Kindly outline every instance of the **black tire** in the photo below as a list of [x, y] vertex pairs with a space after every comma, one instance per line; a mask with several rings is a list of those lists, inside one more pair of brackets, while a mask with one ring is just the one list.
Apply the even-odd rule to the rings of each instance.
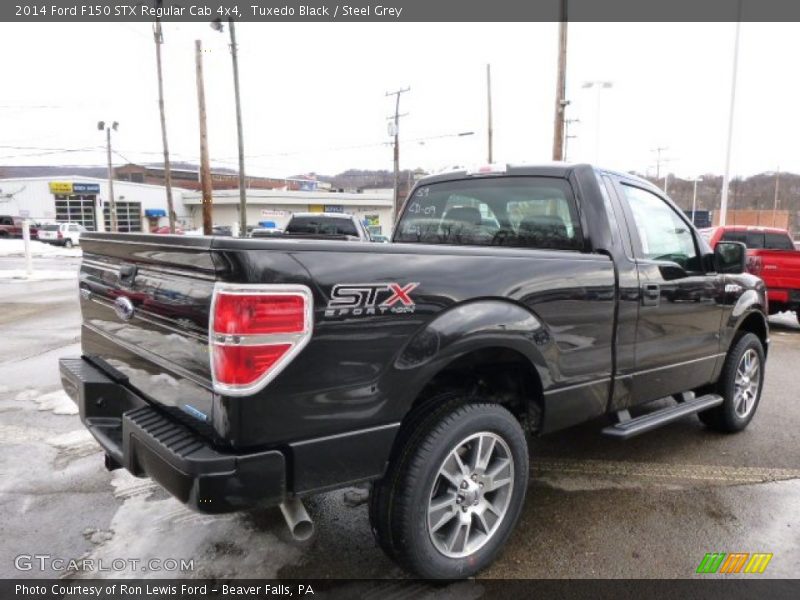
[[[724, 402], [715, 408], [699, 413], [699, 418], [708, 428], [723, 432], [731, 433], [743, 430], [750, 422], [754, 416], [759, 404], [764, 381], [765, 367], [765, 359], [763, 347], [760, 340], [755, 334], [747, 333], [735, 341], [727, 355], [715, 391], [724, 398]], [[737, 370], [743, 367], [743, 358], [748, 352], [750, 357], [758, 358], [758, 382], [754, 385], [748, 377], [747, 382], [754, 390], [746, 396], [752, 399], [747, 403], [747, 411], [743, 410], [741, 400], [737, 395]]]
[[[492, 562], [513, 530], [523, 506], [528, 480], [528, 451], [525, 435], [517, 419], [505, 408], [497, 404], [466, 400], [453, 394], [445, 394], [426, 403], [428, 410], [413, 417], [414, 426], [404, 428], [406, 432], [384, 478], [374, 486], [370, 502], [370, 517], [374, 533], [380, 546], [405, 569], [420, 577], [451, 579], [473, 576]], [[467, 466], [461, 486], [469, 484], [467, 491], [456, 487], [439, 472], [458, 449], [472, 453], [465, 462]], [[435, 515], [448, 515], [447, 524], [435, 533], [429, 531], [429, 504], [434, 501], [438, 498], [453, 499], [446, 510]], [[476, 447], [489, 448], [488, 440], [492, 442], [486, 470], [472, 468]], [[498, 489], [484, 493], [482, 483], [490, 488], [493, 469], [497, 474]], [[454, 555], [448, 556], [443, 548], [451, 539], [455, 541], [450, 545]], [[510, 459], [511, 468], [495, 469]], [[496, 503], [491, 513], [484, 507]], [[503, 513], [497, 516], [495, 509]]]
[[71, 249], [73, 246], [73, 244], [71, 240], [70, 239], [66, 239], [64, 243], [64, 247], [68, 249]]

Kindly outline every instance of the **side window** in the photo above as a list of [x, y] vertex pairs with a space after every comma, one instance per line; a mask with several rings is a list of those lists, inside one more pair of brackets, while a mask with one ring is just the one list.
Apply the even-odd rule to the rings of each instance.
[[637, 252], [637, 258], [675, 262], [688, 271], [701, 271], [701, 265], [693, 234], [689, 225], [666, 202], [656, 195], [640, 188], [622, 184], [625, 200], [630, 208], [638, 235], [640, 248]]
[[0, 225], [13, 225], [11, 218], [7, 217], [0, 217]]
[[788, 235], [780, 233], [765, 233], [765, 243], [764, 247], [767, 249], [776, 250], [795, 250], [794, 245]]
[[747, 232], [743, 231], [726, 231], [721, 237], [720, 241], [729, 241], [745, 243], [747, 246], [748, 238]]

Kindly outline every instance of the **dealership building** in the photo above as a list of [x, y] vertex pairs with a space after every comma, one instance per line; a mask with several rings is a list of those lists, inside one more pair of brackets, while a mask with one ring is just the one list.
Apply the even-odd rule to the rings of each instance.
[[[102, 214], [106, 231], [110, 228], [108, 180], [78, 176], [38, 176], [34, 177], [0, 179], [0, 215], [19, 216], [41, 222], [75, 222], [95, 231]], [[324, 189], [304, 190], [247, 188], [248, 224], [282, 229], [294, 212], [336, 212], [357, 215], [373, 233], [386, 235], [391, 232], [393, 211], [392, 190], [366, 190], [359, 192], [334, 192]], [[113, 184], [119, 232], [149, 231], [167, 224], [166, 188], [162, 185], [115, 180]], [[179, 226], [185, 229], [196, 229], [202, 226], [202, 195], [198, 191], [173, 187], [173, 202]], [[212, 217], [214, 225], [231, 225], [238, 221], [239, 189], [214, 189]]]
[[[102, 213], [106, 230], [110, 227], [108, 180], [77, 176], [38, 177], [0, 179], [0, 214], [29, 218], [39, 222], [46, 221], [79, 223], [90, 230], [95, 230]], [[167, 223], [167, 211], [166, 190], [163, 186], [117, 181], [113, 183], [119, 231], [147, 231]], [[185, 209], [181, 198], [183, 190], [173, 188], [173, 197], [177, 220], [192, 227], [192, 217]]]

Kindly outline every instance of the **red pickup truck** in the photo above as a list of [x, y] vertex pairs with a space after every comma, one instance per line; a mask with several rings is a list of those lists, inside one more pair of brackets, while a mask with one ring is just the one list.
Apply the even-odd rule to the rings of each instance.
[[775, 228], [748, 226], [725, 226], [700, 230], [700, 233], [713, 249], [718, 241], [733, 241], [745, 243], [747, 247], [747, 268], [749, 272], [762, 278], [768, 289], [769, 314], [774, 314], [783, 311], [794, 311], [800, 320], [800, 252], [796, 249], [792, 239], [787, 230]]

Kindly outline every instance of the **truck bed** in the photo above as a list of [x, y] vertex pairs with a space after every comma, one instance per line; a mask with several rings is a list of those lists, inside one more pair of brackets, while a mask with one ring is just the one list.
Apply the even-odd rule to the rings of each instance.
[[[412, 244], [372, 244], [279, 238], [252, 239], [128, 234], [90, 233], [82, 237], [84, 257], [80, 275], [83, 355], [99, 358], [127, 376], [131, 387], [149, 402], [178, 416], [183, 422], [222, 445], [245, 448], [284, 444], [314, 435], [323, 436], [398, 422], [425, 381], [450, 357], [489, 335], [498, 340], [499, 349], [520, 353], [538, 362], [547, 397], [568, 397], [568, 402], [553, 404], [565, 412], [551, 415], [557, 424], [569, 423], [570, 411], [584, 404], [597, 416], [605, 411], [611, 374], [615, 299], [615, 274], [611, 258], [599, 254], [497, 247], [466, 247]], [[208, 357], [209, 307], [216, 282], [305, 285], [313, 292], [313, 332], [309, 344], [273, 382], [251, 398], [233, 398], [214, 392]], [[334, 285], [414, 284], [410, 306], [399, 302], [396, 310], [373, 314], [330, 307]], [[122, 296], [134, 305], [134, 317], [124, 322], [113, 305]], [[471, 334], [448, 337], [457, 320], [459, 329], [472, 329]], [[498, 312], [508, 325], [500, 332], [495, 327]], [[538, 358], [546, 354], [550, 366]], [[577, 385], [577, 391], [559, 391]]]

